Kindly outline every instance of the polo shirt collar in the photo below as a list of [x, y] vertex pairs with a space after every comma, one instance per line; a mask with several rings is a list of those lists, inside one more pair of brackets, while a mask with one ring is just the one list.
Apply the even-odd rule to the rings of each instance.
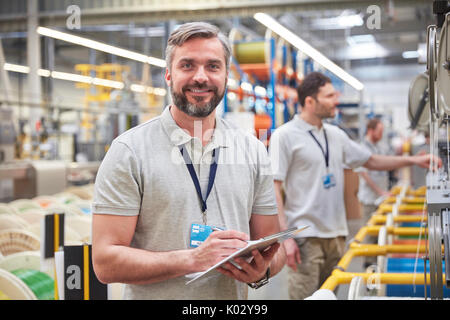
[[[170, 108], [174, 106], [167, 106], [163, 111], [161, 115], [161, 119], [163, 127], [170, 140], [174, 145], [179, 146], [183, 145], [194, 139], [188, 132], [177, 125], [170, 112]], [[207, 146], [208, 150], [210, 145], [212, 148], [221, 147], [228, 147], [226, 136], [226, 129], [222, 122], [220, 118], [216, 116], [216, 126], [212, 137], [210, 142]], [[216, 134], [219, 130], [220, 134]]]
[[302, 119], [298, 113], [295, 117], [294, 117], [297, 124], [302, 130], [309, 131], [320, 131], [323, 129], [324, 125], [322, 122], [322, 127], [319, 129], [318, 127], [311, 124]]

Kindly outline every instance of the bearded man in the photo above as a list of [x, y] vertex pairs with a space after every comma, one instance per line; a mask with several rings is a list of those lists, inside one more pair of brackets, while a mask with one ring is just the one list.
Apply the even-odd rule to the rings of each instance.
[[253, 136], [235, 128], [223, 119], [216, 116], [215, 111], [225, 92], [228, 76], [231, 52], [227, 38], [215, 26], [200, 22], [183, 24], [170, 35], [166, 51], [167, 66], [165, 79], [170, 89], [173, 103], [165, 108], [161, 115], [129, 130], [115, 139], [102, 162], [96, 179], [93, 206], [92, 246], [94, 271], [102, 283], [125, 282], [124, 299], [247, 299], [248, 285], [258, 287], [281, 269], [285, 261], [284, 250], [277, 243], [264, 252], [253, 251], [251, 260], [237, 259], [201, 279], [186, 285], [189, 275], [206, 270], [238, 249], [246, 246], [248, 240], [261, 238], [279, 231], [277, 209], [269, 159], [264, 145]]

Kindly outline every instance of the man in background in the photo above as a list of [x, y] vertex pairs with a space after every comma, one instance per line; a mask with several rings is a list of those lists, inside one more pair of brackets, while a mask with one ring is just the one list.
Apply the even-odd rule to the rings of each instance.
[[[358, 172], [360, 179], [360, 183], [358, 197], [362, 205], [363, 221], [363, 226], [369, 220], [373, 212], [375, 212], [377, 208], [376, 200], [381, 197], [386, 197], [390, 195], [388, 188], [388, 172], [384, 171], [369, 170], [365, 168], [361, 168]], [[387, 154], [384, 149], [379, 143], [382, 140], [384, 128], [383, 124], [379, 119], [375, 118], [368, 121], [366, 128], [366, 134], [361, 144], [366, 149], [373, 154]]]
[[[272, 162], [276, 193], [281, 229], [309, 225], [297, 238], [284, 241], [287, 259], [289, 283], [288, 291], [291, 299], [304, 299], [312, 295], [330, 275], [344, 253], [345, 247], [345, 238], [348, 234], [344, 198], [344, 167], [355, 168], [362, 166], [370, 170], [390, 170], [413, 165], [428, 167], [432, 155], [410, 156], [390, 156], [374, 154], [350, 139], [344, 131], [336, 126], [325, 123], [323, 120], [335, 117], [338, 102], [338, 93], [327, 76], [317, 72], [312, 72], [305, 77], [297, 90], [301, 112], [288, 122], [276, 129], [272, 135], [269, 149]], [[282, 188], [285, 193], [285, 202], [282, 196]]]

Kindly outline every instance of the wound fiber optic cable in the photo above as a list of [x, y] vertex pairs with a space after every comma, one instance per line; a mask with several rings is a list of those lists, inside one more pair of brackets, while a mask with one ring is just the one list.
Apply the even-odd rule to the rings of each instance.
[[11, 272], [26, 284], [36, 296], [38, 300], [54, 300], [54, 280], [50, 276], [45, 273], [41, 272], [37, 270], [27, 269], [19, 269], [11, 271]]

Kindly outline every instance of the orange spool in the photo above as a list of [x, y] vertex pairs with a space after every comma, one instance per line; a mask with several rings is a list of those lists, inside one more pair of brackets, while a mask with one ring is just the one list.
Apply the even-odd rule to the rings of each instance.
[[272, 120], [270, 116], [266, 114], [255, 114], [254, 121], [255, 124], [254, 127], [256, 134], [257, 138], [260, 139], [265, 136], [266, 139], [262, 142], [267, 146], [268, 145], [269, 135], [269, 131], [272, 125]]

